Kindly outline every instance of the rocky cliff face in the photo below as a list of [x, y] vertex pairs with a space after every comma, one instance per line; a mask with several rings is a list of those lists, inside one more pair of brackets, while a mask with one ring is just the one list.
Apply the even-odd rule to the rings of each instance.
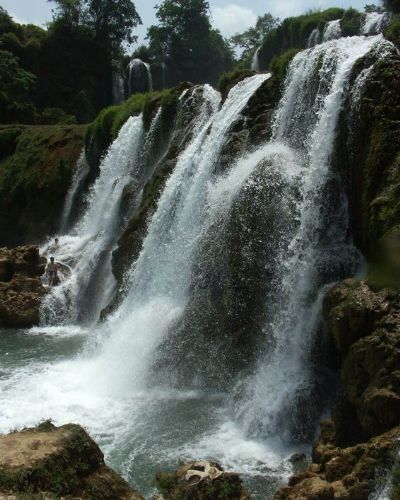
[[21, 328], [30, 327], [39, 324], [39, 312], [41, 301], [46, 291], [42, 284], [40, 277], [44, 272], [47, 259], [39, 257], [39, 249], [35, 246], [26, 246], [13, 249], [4, 248], [0, 249], [0, 327]]

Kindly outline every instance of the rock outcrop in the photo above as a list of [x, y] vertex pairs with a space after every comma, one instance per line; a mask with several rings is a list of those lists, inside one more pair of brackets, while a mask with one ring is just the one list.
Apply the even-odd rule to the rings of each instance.
[[249, 494], [243, 486], [242, 482], [238, 474], [225, 472], [219, 464], [201, 461], [198, 462], [193, 462], [180, 466], [174, 473], [159, 473], [156, 477], [157, 484], [161, 494], [156, 500], [179, 500], [183, 499], [200, 500], [250, 500]]
[[14, 249], [0, 248], [0, 327], [23, 328], [33, 326], [39, 324], [39, 310], [42, 298], [46, 292], [42, 284], [40, 277], [44, 273], [46, 262], [45, 258], [40, 257], [38, 247], [34, 246], [22, 246]]
[[274, 500], [320, 499], [325, 500], [366, 500], [375, 490], [377, 477], [390, 467], [394, 462], [400, 436], [400, 426], [365, 443], [358, 444], [351, 447], [341, 448], [336, 445], [333, 421], [324, 421], [322, 425], [321, 437], [314, 447], [313, 452], [313, 462], [306, 471], [292, 476], [289, 481], [289, 485], [280, 489], [274, 496]]
[[[355, 413], [355, 426], [361, 430], [365, 437], [372, 437], [389, 430], [400, 423], [400, 295], [397, 291], [386, 289], [376, 292], [369, 287], [367, 282], [353, 279], [339, 284], [330, 291], [325, 299], [324, 310], [328, 325], [328, 332], [342, 360], [341, 376], [345, 401]], [[337, 422], [340, 428], [340, 416]]]
[[56, 427], [49, 422], [44, 422], [35, 428], [31, 428], [5, 435], [0, 437], [0, 498], [14, 499], [21, 498], [64, 498], [108, 500], [144, 500], [137, 492], [114, 471], [105, 464], [103, 454], [99, 448], [81, 426], [72, 424]]

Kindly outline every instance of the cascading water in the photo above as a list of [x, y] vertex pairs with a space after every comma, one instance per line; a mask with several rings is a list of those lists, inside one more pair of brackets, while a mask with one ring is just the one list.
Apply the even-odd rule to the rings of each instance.
[[325, 287], [334, 281], [356, 273], [360, 263], [360, 256], [348, 238], [347, 204], [337, 174], [332, 170], [331, 161], [338, 119], [343, 101], [349, 90], [351, 73], [355, 63], [368, 53], [375, 54], [376, 59], [387, 54], [390, 44], [380, 36], [368, 38], [355, 37], [329, 42], [298, 54], [291, 64], [286, 83], [286, 89], [275, 118], [274, 139], [294, 148], [301, 162], [301, 174], [296, 179], [298, 194], [297, 207], [293, 215], [298, 220], [281, 263], [280, 291], [277, 297], [277, 314], [269, 318], [265, 330], [273, 346], [260, 361], [258, 370], [247, 386], [248, 396], [247, 403], [238, 409], [238, 414], [251, 434], [267, 436], [280, 435], [285, 442], [305, 441], [312, 436], [315, 419], [321, 410], [312, 362], [313, 338], [318, 322]]
[[[51, 325], [75, 324], [86, 316], [89, 322], [96, 320], [101, 309], [105, 306], [114, 282], [110, 265], [110, 251], [114, 245], [119, 226], [119, 209], [123, 190], [135, 174], [135, 162], [143, 137], [142, 116], [130, 118], [123, 126], [116, 140], [101, 163], [99, 176], [90, 191], [87, 202], [87, 210], [70, 235], [60, 237], [60, 246], [55, 253], [56, 259], [74, 268], [70, 277], [46, 296], [41, 309], [42, 323]], [[100, 298], [96, 305], [87, 297], [89, 285], [95, 276], [98, 291], [104, 289], [109, 291]]]
[[327, 23], [324, 30], [323, 35], [323, 42], [325, 42], [340, 38], [342, 35], [341, 24], [341, 20], [335, 20]]
[[135, 58], [130, 61], [128, 68], [128, 89], [129, 95], [133, 94], [137, 92], [147, 92], [153, 90], [153, 84], [151, 71], [150, 64], [144, 62], [140, 59]]
[[74, 214], [73, 210], [77, 204], [78, 198], [83, 187], [86, 178], [89, 172], [89, 166], [86, 159], [84, 150], [81, 154], [76, 166], [71, 183], [71, 185], [67, 193], [60, 224], [60, 232], [64, 235], [69, 228], [70, 230], [72, 219], [79, 214]]
[[319, 29], [317, 28], [315, 28], [311, 33], [308, 39], [307, 46], [307, 48], [311, 48], [320, 43], [321, 38], [321, 34]]
[[255, 52], [253, 56], [251, 67], [252, 70], [257, 72], [260, 71], [260, 65], [259, 54], [261, 47], [258, 47]]
[[361, 28], [361, 33], [368, 36], [373, 35], [381, 34], [390, 21], [390, 15], [386, 12], [381, 13], [375, 12], [367, 13], [365, 20]]
[[[101, 445], [111, 463], [137, 484], [149, 499], [154, 492], [149, 485], [155, 470], [173, 467], [182, 458], [212, 458], [249, 479], [256, 498], [266, 498], [290, 469], [285, 459], [303, 443], [308, 443], [321, 407], [313, 404], [318, 391], [312, 360], [313, 340], [324, 291], [333, 281], [355, 273], [361, 261], [348, 236], [346, 199], [331, 161], [340, 109], [349, 91], [353, 66], [366, 54], [377, 61], [389, 45], [379, 36], [346, 38], [330, 41], [298, 54], [291, 62], [283, 96], [277, 110], [272, 140], [221, 168], [225, 147], [253, 93], [269, 78], [261, 73], [236, 84], [221, 107], [221, 96], [208, 85], [203, 88], [203, 101], [196, 120], [190, 143], [183, 148], [159, 199], [139, 256], [126, 276], [127, 292], [117, 310], [102, 324], [94, 328], [82, 352], [76, 356], [72, 340], [57, 338], [66, 345], [65, 354], [36, 362], [30, 354], [6, 356], [0, 383], [0, 430], [26, 425], [51, 417], [58, 423], [75, 420], [86, 426]], [[268, 282], [252, 285], [265, 291], [263, 327], [258, 345], [260, 354], [252, 375], [244, 376], [253, 366], [244, 366], [237, 379], [228, 377], [226, 384], [208, 385], [190, 350], [197, 334], [190, 324], [193, 295], [201, 289], [214, 301], [213, 287], [199, 269], [199, 264], [221, 265], [216, 277], [224, 276], [225, 250], [250, 256], [254, 243], [265, 249], [259, 275]], [[82, 305], [80, 290], [85, 288], [102, 252], [109, 256], [119, 230], [118, 210], [124, 186], [133, 179], [142, 150], [143, 134], [141, 118], [130, 118], [103, 161], [86, 210], [73, 235], [62, 238], [58, 256], [74, 256], [73, 301], [66, 292], [52, 320], [60, 322], [69, 299], [72, 319], [78, 315]], [[220, 337], [231, 339], [232, 333], [221, 324], [201, 347], [216, 377], [226, 373], [223, 358], [220, 363], [211, 356]], [[176, 376], [179, 366], [188, 359], [196, 375], [183, 384]], [[253, 233], [249, 213], [260, 216], [262, 232]], [[237, 228], [241, 227], [240, 242], [247, 238], [243, 249], [237, 248]], [[58, 290], [46, 300], [48, 312], [56, 294]], [[199, 305], [196, 312], [200, 320], [206, 315]], [[17, 368], [7, 371], [12, 361]], [[95, 282], [95, 288], [107, 288]]]

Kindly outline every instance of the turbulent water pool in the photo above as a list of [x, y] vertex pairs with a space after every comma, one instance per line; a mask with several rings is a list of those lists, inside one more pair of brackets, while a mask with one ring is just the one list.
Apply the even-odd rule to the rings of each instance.
[[205, 390], [201, 392], [193, 391], [181, 392], [155, 388], [143, 393], [112, 394], [101, 390], [96, 381], [84, 378], [77, 356], [81, 352], [87, 340], [86, 333], [78, 329], [64, 328], [36, 329], [28, 331], [18, 330], [1, 330], [0, 335], [0, 433], [27, 425], [34, 425], [44, 419], [52, 418], [55, 424], [76, 422], [86, 427], [105, 453], [106, 460], [149, 499], [155, 491], [154, 478], [158, 471], [173, 470], [181, 462], [201, 457], [217, 460], [228, 470], [240, 472], [246, 484], [256, 498], [265, 499], [289, 474], [291, 467], [287, 460], [293, 450], [284, 449], [277, 441], [265, 442], [247, 439], [233, 422], [230, 413], [229, 395]]

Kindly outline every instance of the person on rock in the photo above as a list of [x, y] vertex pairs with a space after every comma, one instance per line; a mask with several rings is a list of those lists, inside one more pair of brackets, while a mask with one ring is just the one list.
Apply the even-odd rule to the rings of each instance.
[[56, 285], [58, 280], [58, 264], [55, 262], [54, 257], [50, 257], [50, 261], [47, 265], [46, 270], [46, 274], [48, 279], [48, 283], [50, 287], [52, 287]]

